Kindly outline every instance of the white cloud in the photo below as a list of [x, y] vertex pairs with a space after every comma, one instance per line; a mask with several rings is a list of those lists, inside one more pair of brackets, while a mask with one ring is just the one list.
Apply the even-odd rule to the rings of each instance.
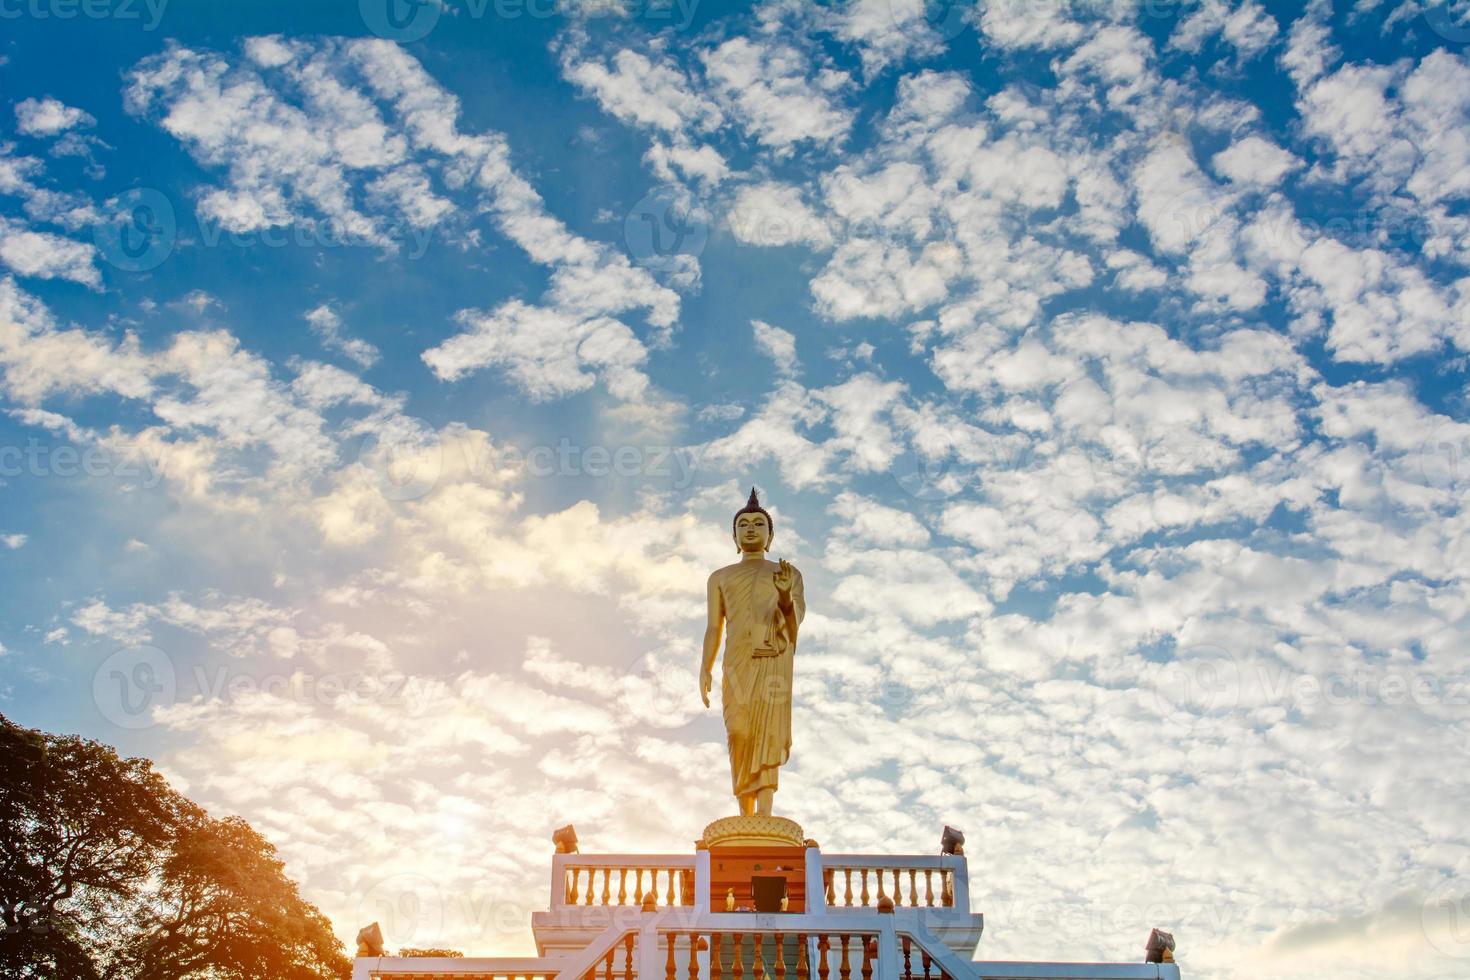
[[1302, 87], [1320, 77], [1332, 63], [1340, 57], [1341, 52], [1331, 41], [1331, 23], [1332, 6], [1329, 0], [1310, 0], [1304, 13], [1291, 26], [1287, 50], [1282, 53], [1280, 60], [1298, 86]]
[[1019, 0], [998, 0], [983, 5], [979, 10], [979, 26], [989, 41], [1003, 48], [1037, 48], [1045, 50], [1072, 46], [1085, 35], [1085, 27], [1066, 15], [1070, 12], [1069, 5], [1043, 6]]
[[647, 357], [646, 349], [627, 326], [610, 318], [577, 319], [557, 310], [512, 301], [493, 311], [463, 311], [458, 318], [468, 330], [425, 352], [422, 357], [441, 380], [454, 380], [482, 367], [492, 366], [504, 369], [510, 379], [535, 399], [549, 399], [587, 390], [600, 378], [614, 397], [626, 400], [639, 397], [647, 389], [647, 379], [641, 369]]
[[[942, 50], [944, 39], [926, 17], [926, 7], [922, 0], [854, 0], [854, 2], [830, 11], [833, 33], [838, 39], [858, 47], [866, 74], [874, 74], [893, 63], [914, 56], [927, 56]], [[950, 16], [957, 18], [963, 15], [959, 7]], [[949, 23], [939, 25], [948, 29]]]
[[0, 543], [10, 550], [17, 550], [24, 546], [28, 539], [28, 535], [21, 533], [11, 533], [13, 534], [0, 535]]
[[751, 320], [756, 347], [772, 361], [779, 377], [793, 377], [799, 372], [800, 364], [797, 358], [795, 336], [790, 332], [760, 320]]
[[49, 97], [42, 99], [28, 98], [15, 105], [16, 130], [23, 135], [42, 137], [54, 136], [75, 127], [89, 127], [95, 124], [95, 119], [83, 110], [65, 105], [58, 100]]
[[1123, 289], [1138, 292], [1163, 288], [1169, 282], [1167, 273], [1138, 252], [1126, 249], [1119, 249], [1108, 254], [1106, 261], [1108, 268], [1117, 270], [1116, 282]]
[[151, 392], [154, 367], [141, 352], [136, 338], [128, 334], [118, 343], [102, 335], [77, 329], [59, 329], [48, 309], [18, 288], [13, 279], [0, 280], [0, 362], [6, 396], [22, 405], [35, 406], [51, 394], [86, 394], [110, 392], [133, 398], [145, 397]]
[[97, 289], [101, 289], [101, 276], [96, 264], [97, 252], [93, 245], [48, 232], [34, 231], [0, 216], [0, 261], [19, 275], [44, 279], [61, 279], [75, 282]]
[[908, 512], [883, 505], [871, 499], [860, 496], [849, 491], [838, 494], [829, 510], [841, 520], [855, 546], [870, 548], [898, 547], [921, 548], [930, 542], [930, 533], [914, 515]]
[[775, 247], [797, 244], [810, 244], [819, 248], [830, 246], [832, 235], [827, 225], [803, 200], [799, 188], [774, 182], [745, 186], [736, 195], [727, 217], [728, 225], [736, 240], [748, 244], [765, 247]]
[[1258, 136], [1248, 136], [1213, 156], [1211, 163], [1216, 172], [1234, 182], [1255, 185], [1267, 188], [1274, 187], [1288, 173], [1302, 166], [1301, 161], [1291, 153]]
[[840, 144], [853, 123], [853, 111], [841, 106], [834, 96], [847, 86], [847, 75], [828, 69], [814, 69], [805, 55], [795, 47], [770, 40], [736, 37], [700, 55], [715, 94], [729, 114], [761, 144], [779, 153], [788, 153], [798, 143], [808, 141], [818, 145]]
[[744, 416], [746, 410], [744, 406], [738, 403], [721, 403], [708, 405], [701, 408], [697, 414], [698, 420], [702, 422], [734, 422]]
[[1169, 41], [1170, 46], [1194, 53], [1198, 52], [1207, 38], [1218, 33], [1237, 50], [1242, 60], [1252, 59], [1273, 42], [1279, 30], [1277, 23], [1260, 4], [1250, 0], [1232, 7], [1221, 0], [1206, 0], [1180, 21]]
[[722, 124], [723, 116], [718, 106], [704, 95], [697, 93], [687, 76], [667, 59], [654, 60], [645, 54], [625, 48], [618, 51], [606, 62], [592, 58], [583, 45], [569, 44], [561, 52], [562, 73], [571, 82], [595, 98], [605, 111], [624, 122], [669, 133], [691, 130], [710, 130]]
[[[533, 316], [541, 329], [565, 329], [565, 336], [544, 341], [522, 331], [503, 355], [521, 365], [512, 377], [534, 380], [541, 395], [582, 389], [573, 360], [532, 349], [581, 349], [624, 398], [641, 389], [642, 344], [610, 316], [643, 308], [650, 324], [665, 337], [676, 322], [679, 297], [612, 247], [577, 236], [547, 211], [539, 194], [511, 168], [505, 139], [498, 134], [469, 135], [458, 130], [459, 100], [439, 86], [412, 57], [390, 42], [360, 41], [315, 44], [274, 42], [250, 47], [256, 67], [232, 66], [217, 55], [178, 48], [142, 61], [131, 74], [127, 97], [131, 111], [154, 117], [206, 164], [227, 168], [227, 185], [203, 195], [200, 210], [230, 230], [243, 231], [298, 222], [328, 221], [337, 236], [389, 248], [404, 224], [418, 228], [450, 215], [449, 189], [473, 187], [503, 233], [539, 264], [553, 267], [542, 314], [517, 301], [496, 314], [517, 325]], [[445, 379], [505, 359], [466, 334], [424, 354]], [[437, 161], [446, 188], [434, 190], [425, 161]], [[471, 310], [461, 312], [462, 322], [477, 322], [484, 317]], [[356, 184], [362, 174], [376, 175], [359, 190]], [[243, 143], [232, 134], [249, 133]]]
[[361, 367], [370, 367], [378, 360], [380, 353], [375, 346], [359, 338], [348, 337], [343, 334], [340, 314], [329, 304], [324, 303], [306, 312], [304, 316], [311, 328], [317, 335], [325, 348], [340, 353]]

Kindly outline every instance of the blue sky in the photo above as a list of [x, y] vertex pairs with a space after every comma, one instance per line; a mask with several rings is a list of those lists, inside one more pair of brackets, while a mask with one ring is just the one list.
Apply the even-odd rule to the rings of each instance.
[[1466, 491], [1470, 480], [1470, 7], [1385, 0], [1350, 4], [781, 2], [759, 4], [257, 3], [0, 1], [0, 711], [25, 724], [88, 735], [153, 758], [183, 790], [265, 831], [343, 936], [397, 907], [389, 943], [524, 952], [553, 827], [574, 820], [589, 849], [680, 850], [729, 806], [719, 715], [700, 709], [696, 685], [704, 576], [732, 557], [727, 522], [755, 483], [777, 516], [775, 552], [803, 569], [811, 614], [799, 653], [795, 749], [776, 804], [832, 850], [928, 852], [943, 822], [966, 828], [990, 957], [1133, 958], [1151, 926], [1173, 926], [1192, 976], [1451, 977], [1463, 972], [1468, 881]]

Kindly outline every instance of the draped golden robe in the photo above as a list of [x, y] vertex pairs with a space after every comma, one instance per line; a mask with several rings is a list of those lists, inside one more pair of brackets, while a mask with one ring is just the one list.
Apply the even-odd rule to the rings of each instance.
[[[778, 787], [778, 768], [790, 759], [793, 665], [796, 643], [779, 608], [772, 576], [780, 567], [775, 561], [743, 561], [719, 570], [714, 576], [725, 625], [726, 639], [723, 670], [722, 703], [731, 766], [733, 791], [737, 797]], [[793, 566], [791, 598], [798, 625], [804, 617], [805, 606], [802, 576]]]

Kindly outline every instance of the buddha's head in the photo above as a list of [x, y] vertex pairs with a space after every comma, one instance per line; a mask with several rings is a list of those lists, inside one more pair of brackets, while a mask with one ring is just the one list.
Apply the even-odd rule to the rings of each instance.
[[764, 554], [769, 548], [774, 532], [774, 523], [769, 513], [760, 505], [755, 488], [753, 486], [747, 505], [735, 514], [732, 524], [732, 534], [738, 550], [741, 554], [759, 553]]

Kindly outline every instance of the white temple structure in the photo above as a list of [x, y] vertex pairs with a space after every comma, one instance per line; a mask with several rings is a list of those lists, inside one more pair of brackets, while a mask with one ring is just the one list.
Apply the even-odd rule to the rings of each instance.
[[983, 914], [971, 911], [969, 874], [964, 854], [912, 856], [824, 854], [813, 840], [800, 848], [787, 845], [699, 847], [694, 853], [658, 855], [557, 853], [552, 859], [549, 908], [533, 914], [532, 926], [539, 955], [531, 958], [412, 958], [358, 956], [352, 980], [810, 980], [1081, 980], [1180, 980], [1175, 963], [1094, 963], [989, 961], [975, 958], [985, 924]]

